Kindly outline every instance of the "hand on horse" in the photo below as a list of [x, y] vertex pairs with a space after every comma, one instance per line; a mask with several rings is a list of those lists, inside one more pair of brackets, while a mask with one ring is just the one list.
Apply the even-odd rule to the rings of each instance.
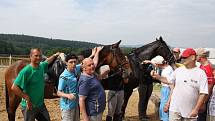
[[150, 73], [150, 74], [154, 79], [158, 79], [160, 76], [156, 71], [152, 70]]
[[67, 98], [71, 100], [75, 100], [76, 98], [75, 94], [71, 93], [69, 94], [67, 94]]
[[97, 48], [97, 52], [100, 52], [102, 50], [103, 46], [98, 46], [100, 47], [95, 47]]
[[53, 55], [56, 57], [58, 57], [61, 53], [62, 52], [58, 52]]
[[145, 60], [140, 64], [148, 64], [152, 62], [149, 60]]

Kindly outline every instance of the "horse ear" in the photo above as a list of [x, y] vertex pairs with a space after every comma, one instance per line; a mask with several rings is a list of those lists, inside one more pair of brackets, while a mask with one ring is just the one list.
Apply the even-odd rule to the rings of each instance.
[[160, 40], [164, 41], [163, 40], [162, 36], [161, 35], [159, 39]]
[[112, 48], [118, 48], [120, 43], [121, 43], [121, 41], [120, 39], [117, 43], [113, 44], [112, 43]]

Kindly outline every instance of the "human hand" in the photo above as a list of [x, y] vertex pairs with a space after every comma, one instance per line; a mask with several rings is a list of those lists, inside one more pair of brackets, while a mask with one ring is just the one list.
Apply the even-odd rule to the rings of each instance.
[[100, 47], [95, 47], [97, 48], [97, 52], [100, 52], [103, 48], [103, 46], [98, 46]]
[[193, 118], [197, 117], [198, 115], [198, 110], [194, 109], [193, 108], [190, 114], [190, 117]]
[[56, 57], [58, 57], [61, 53], [62, 52], [58, 52], [53, 55]]
[[145, 60], [140, 64], [147, 64], [152, 62], [149, 60]]
[[90, 121], [88, 115], [87, 117], [83, 117], [83, 121]]
[[25, 94], [23, 97], [26, 101], [27, 105], [27, 109], [30, 110], [32, 110], [33, 106], [33, 105], [30, 100], [30, 97], [29, 96]]
[[67, 94], [67, 98], [71, 100], [75, 100], [76, 98], [76, 97], [72, 92], [71, 94]]
[[163, 110], [165, 113], [168, 113], [169, 109], [169, 103], [166, 103]]

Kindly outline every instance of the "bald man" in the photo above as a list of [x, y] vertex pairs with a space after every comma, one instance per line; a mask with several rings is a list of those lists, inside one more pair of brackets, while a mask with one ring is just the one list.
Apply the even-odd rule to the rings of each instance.
[[82, 72], [79, 81], [79, 97], [80, 111], [82, 115], [84, 121], [102, 121], [102, 115], [105, 108], [106, 103], [105, 102], [106, 98], [105, 96], [105, 92], [101, 84], [97, 78], [94, 73], [95, 71], [95, 65], [92, 59], [90, 58], [85, 58], [82, 63]]

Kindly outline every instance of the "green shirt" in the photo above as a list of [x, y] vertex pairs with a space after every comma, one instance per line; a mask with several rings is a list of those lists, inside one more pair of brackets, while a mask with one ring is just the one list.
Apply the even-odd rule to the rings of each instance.
[[[33, 108], [42, 106], [44, 102], [44, 93], [45, 83], [44, 76], [48, 69], [48, 62], [44, 61], [46, 62], [41, 62], [39, 66], [37, 68], [33, 68], [30, 64], [26, 65], [20, 72], [14, 82], [14, 84], [20, 87], [23, 91], [24, 92], [29, 96], [31, 101], [33, 105]], [[26, 100], [24, 99], [22, 99], [21, 105], [24, 107], [26, 107]]]

